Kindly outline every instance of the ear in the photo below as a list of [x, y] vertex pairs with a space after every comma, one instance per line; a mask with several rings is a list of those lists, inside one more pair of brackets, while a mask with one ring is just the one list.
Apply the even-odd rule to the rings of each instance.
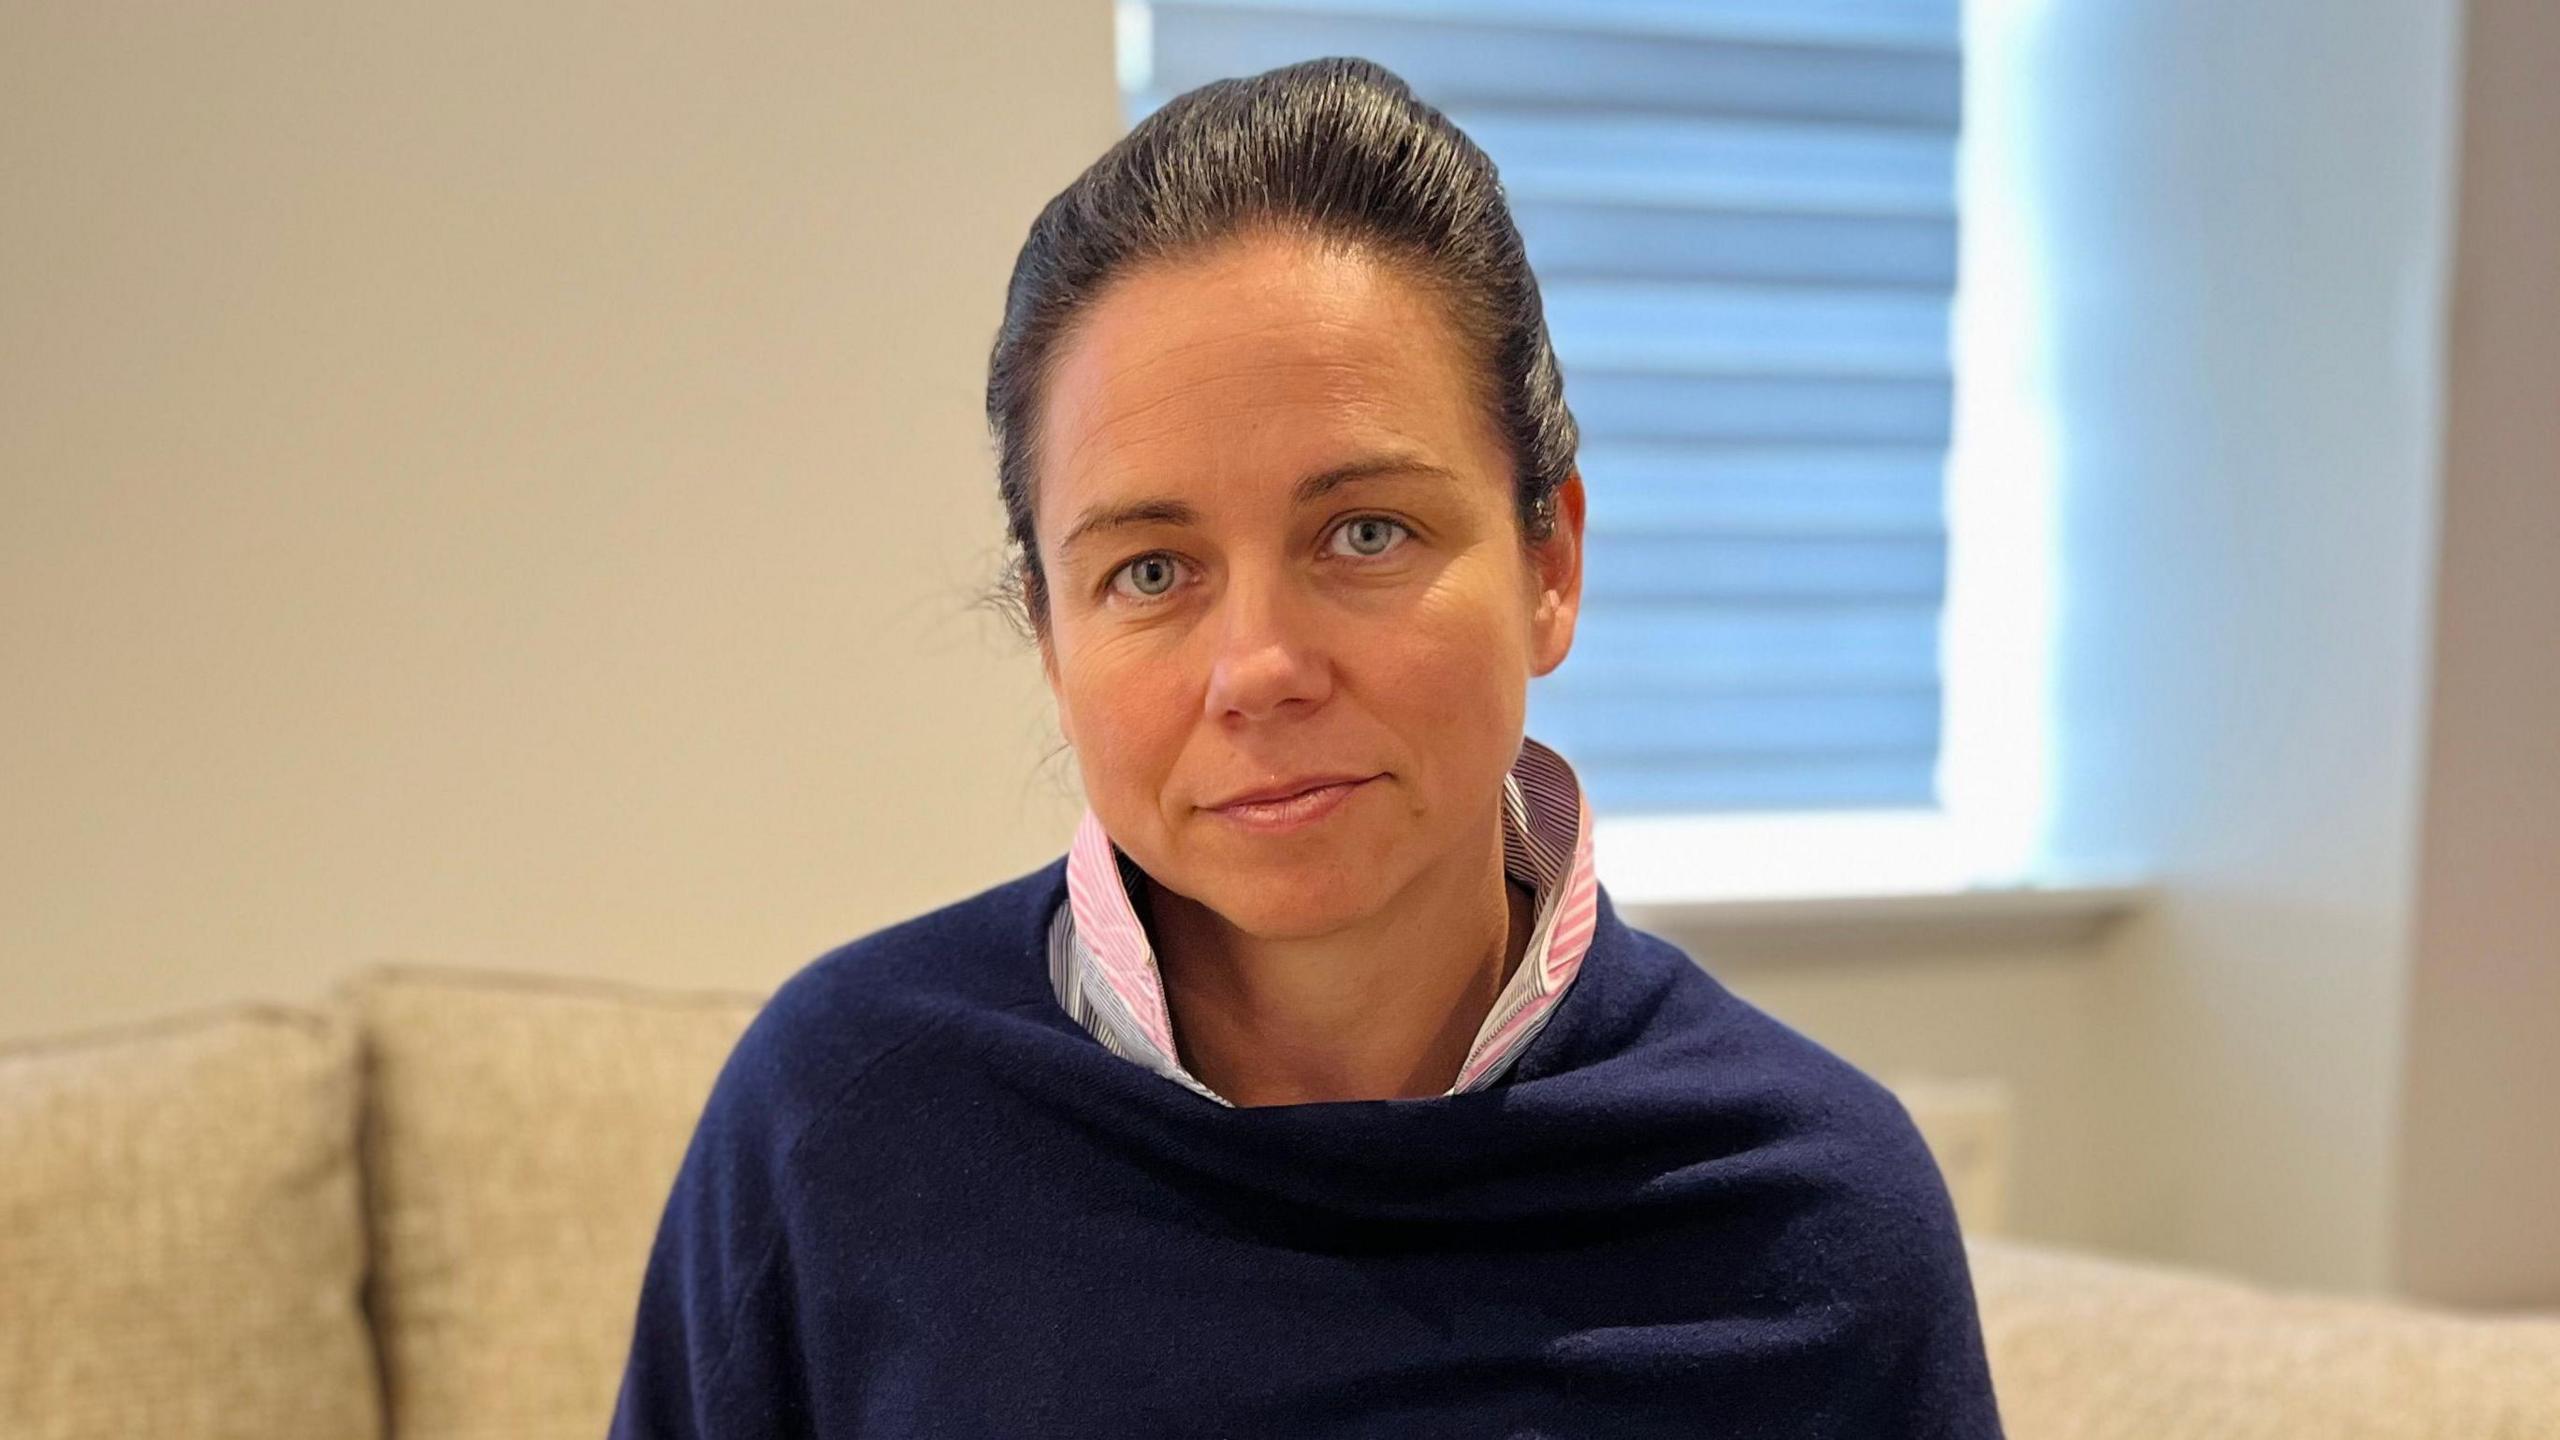
[[1546, 675], [1562, 663], [1572, 644], [1582, 587], [1582, 558], [1586, 500], [1578, 466], [1555, 491], [1557, 518], [1549, 537], [1530, 548], [1537, 594], [1531, 616], [1532, 677]]

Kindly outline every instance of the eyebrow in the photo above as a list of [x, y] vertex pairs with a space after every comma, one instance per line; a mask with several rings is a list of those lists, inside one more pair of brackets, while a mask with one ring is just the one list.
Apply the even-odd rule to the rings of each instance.
[[[1455, 483], [1459, 477], [1447, 468], [1408, 456], [1382, 455], [1361, 458], [1305, 476], [1295, 488], [1293, 503], [1303, 505], [1347, 484], [1364, 480], [1392, 478], [1423, 478]], [[1152, 499], [1098, 504], [1087, 508], [1059, 545], [1062, 554], [1090, 536], [1110, 530], [1148, 524], [1186, 525], [1199, 523], [1199, 511], [1186, 502], [1170, 499]]]

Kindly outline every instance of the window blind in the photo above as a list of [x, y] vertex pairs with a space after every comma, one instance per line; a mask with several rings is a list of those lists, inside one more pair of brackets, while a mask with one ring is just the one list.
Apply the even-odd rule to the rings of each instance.
[[1598, 812], [1628, 814], [1932, 806], [1940, 730], [1939, 624], [1946, 566], [1943, 468], [1951, 424], [1950, 315], [1956, 269], [1955, 154], [1961, 92], [1957, 0], [1156, 0], [1121, 9], [1123, 110], [1131, 123], [1193, 85], [1321, 55], [1361, 55], [1394, 69], [1482, 145], [1496, 162], [1541, 288], [1581, 443], [1587, 514], [1583, 612], [1566, 662], [1530, 686], [1528, 728], [1572, 759]]

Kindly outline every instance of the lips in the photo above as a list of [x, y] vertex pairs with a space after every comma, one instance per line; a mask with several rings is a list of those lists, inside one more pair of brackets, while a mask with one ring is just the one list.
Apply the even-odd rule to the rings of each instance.
[[1363, 774], [1337, 773], [1290, 780], [1256, 790], [1230, 796], [1213, 804], [1210, 809], [1227, 809], [1243, 805], [1271, 803], [1330, 786], [1353, 784], [1373, 777]]

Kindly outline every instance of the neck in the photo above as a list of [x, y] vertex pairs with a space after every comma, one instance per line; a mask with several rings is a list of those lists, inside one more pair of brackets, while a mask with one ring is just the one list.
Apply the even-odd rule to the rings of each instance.
[[1324, 935], [1276, 940], [1241, 931], [1204, 905], [1155, 885], [1148, 886], [1147, 921], [1164, 981], [1180, 1062], [1202, 1083], [1237, 1106], [1435, 1096], [1452, 1088], [1485, 1017], [1525, 954], [1535, 913], [1533, 893], [1506, 876], [1498, 811], [1483, 861], [1471, 846], [1469, 865], [1426, 873], [1378, 913]]

